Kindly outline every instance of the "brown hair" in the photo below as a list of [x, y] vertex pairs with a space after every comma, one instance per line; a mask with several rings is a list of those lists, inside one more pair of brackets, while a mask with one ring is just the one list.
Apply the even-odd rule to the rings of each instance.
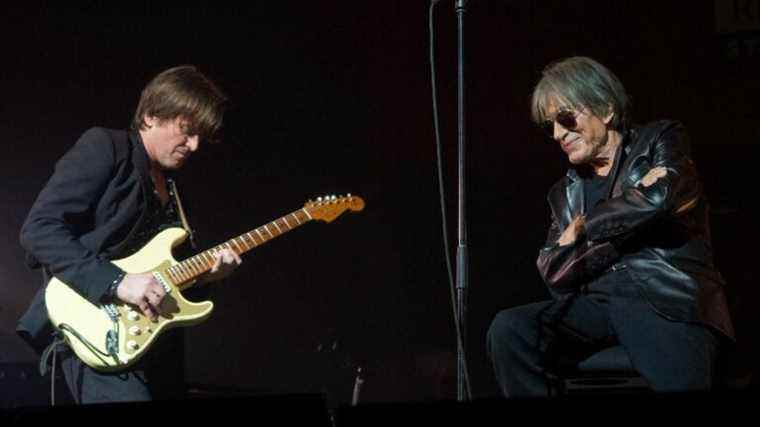
[[162, 121], [183, 117], [188, 120], [188, 134], [197, 135], [203, 140], [213, 142], [217, 140], [228, 98], [216, 84], [191, 65], [183, 65], [165, 70], [153, 78], [142, 91], [140, 100], [131, 124], [131, 129], [136, 130], [146, 129], [144, 120], [146, 116], [155, 117]]

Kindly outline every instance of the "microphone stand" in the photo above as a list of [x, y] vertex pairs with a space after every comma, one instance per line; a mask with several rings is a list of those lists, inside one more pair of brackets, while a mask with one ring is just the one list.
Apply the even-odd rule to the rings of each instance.
[[466, 385], [467, 377], [467, 371], [465, 354], [466, 338], [466, 301], [468, 285], [468, 255], [465, 210], [466, 191], [465, 184], [465, 124], [464, 95], [465, 91], [464, 82], [464, 40], [463, 36], [464, 18], [466, 0], [455, 0], [455, 7], [458, 24], [458, 94], [458, 179], [458, 241], [456, 261], [457, 281], [456, 287], [457, 293], [457, 311], [458, 327], [461, 334], [461, 338], [457, 346], [457, 400], [460, 402], [464, 401], [467, 394]]

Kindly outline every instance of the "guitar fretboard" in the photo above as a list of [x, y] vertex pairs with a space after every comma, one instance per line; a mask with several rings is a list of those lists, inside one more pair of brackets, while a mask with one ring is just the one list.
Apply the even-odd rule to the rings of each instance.
[[230, 249], [238, 254], [242, 254], [310, 221], [313, 219], [306, 208], [302, 208], [225, 242], [176, 264], [163, 271], [164, 275], [172, 280], [175, 285], [179, 286], [193, 280], [211, 269], [215, 261], [215, 255], [223, 249]]

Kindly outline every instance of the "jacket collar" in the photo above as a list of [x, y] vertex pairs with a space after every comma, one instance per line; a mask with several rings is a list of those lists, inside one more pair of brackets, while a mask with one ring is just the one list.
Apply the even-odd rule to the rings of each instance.
[[635, 137], [635, 129], [629, 129], [623, 132], [623, 138], [621, 143], [622, 149], [618, 148], [615, 158], [615, 162], [613, 166], [613, 170], [611, 171], [612, 183], [608, 189], [607, 197], [609, 198], [620, 194], [621, 182], [618, 178], [623, 165], [631, 151], [632, 141]]
[[128, 133], [130, 143], [132, 146], [132, 161], [144, 181], [150, 182], [150, 160], [139, 132], [131, 130]]

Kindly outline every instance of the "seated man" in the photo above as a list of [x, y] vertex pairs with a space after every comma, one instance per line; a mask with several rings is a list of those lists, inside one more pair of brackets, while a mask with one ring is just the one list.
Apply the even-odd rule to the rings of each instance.
[[626, 350], [634, 367], [655, 391], [709, 390], [713, 381], [718, 346], [723, 339], [733, 340], [733, 329], [724, 295], [722, 277], [713, 265], [707, 205], [690, 152], [687, 135], [680, 122], [658, 121], [642, 126], [629, 125], [628, 97], [618, 78], [604, 66], [589, 58], [573, 57], [549, 65], [544, 72], [532, 96], [532, 117], [559, 144], [571, 163], [570, 171], [549, 190], [548, 201], [551, 211], [551, 224], [545, 246], [539, 250], [537, 266], [554, 299], [500, 311], [493, 321], [487, 335], [488, 350], [500, 389], [505, 396], [545, 396], [552, 390], [547, 378], [560, 362], [573, 364], [606, 347], [619, 344]]

